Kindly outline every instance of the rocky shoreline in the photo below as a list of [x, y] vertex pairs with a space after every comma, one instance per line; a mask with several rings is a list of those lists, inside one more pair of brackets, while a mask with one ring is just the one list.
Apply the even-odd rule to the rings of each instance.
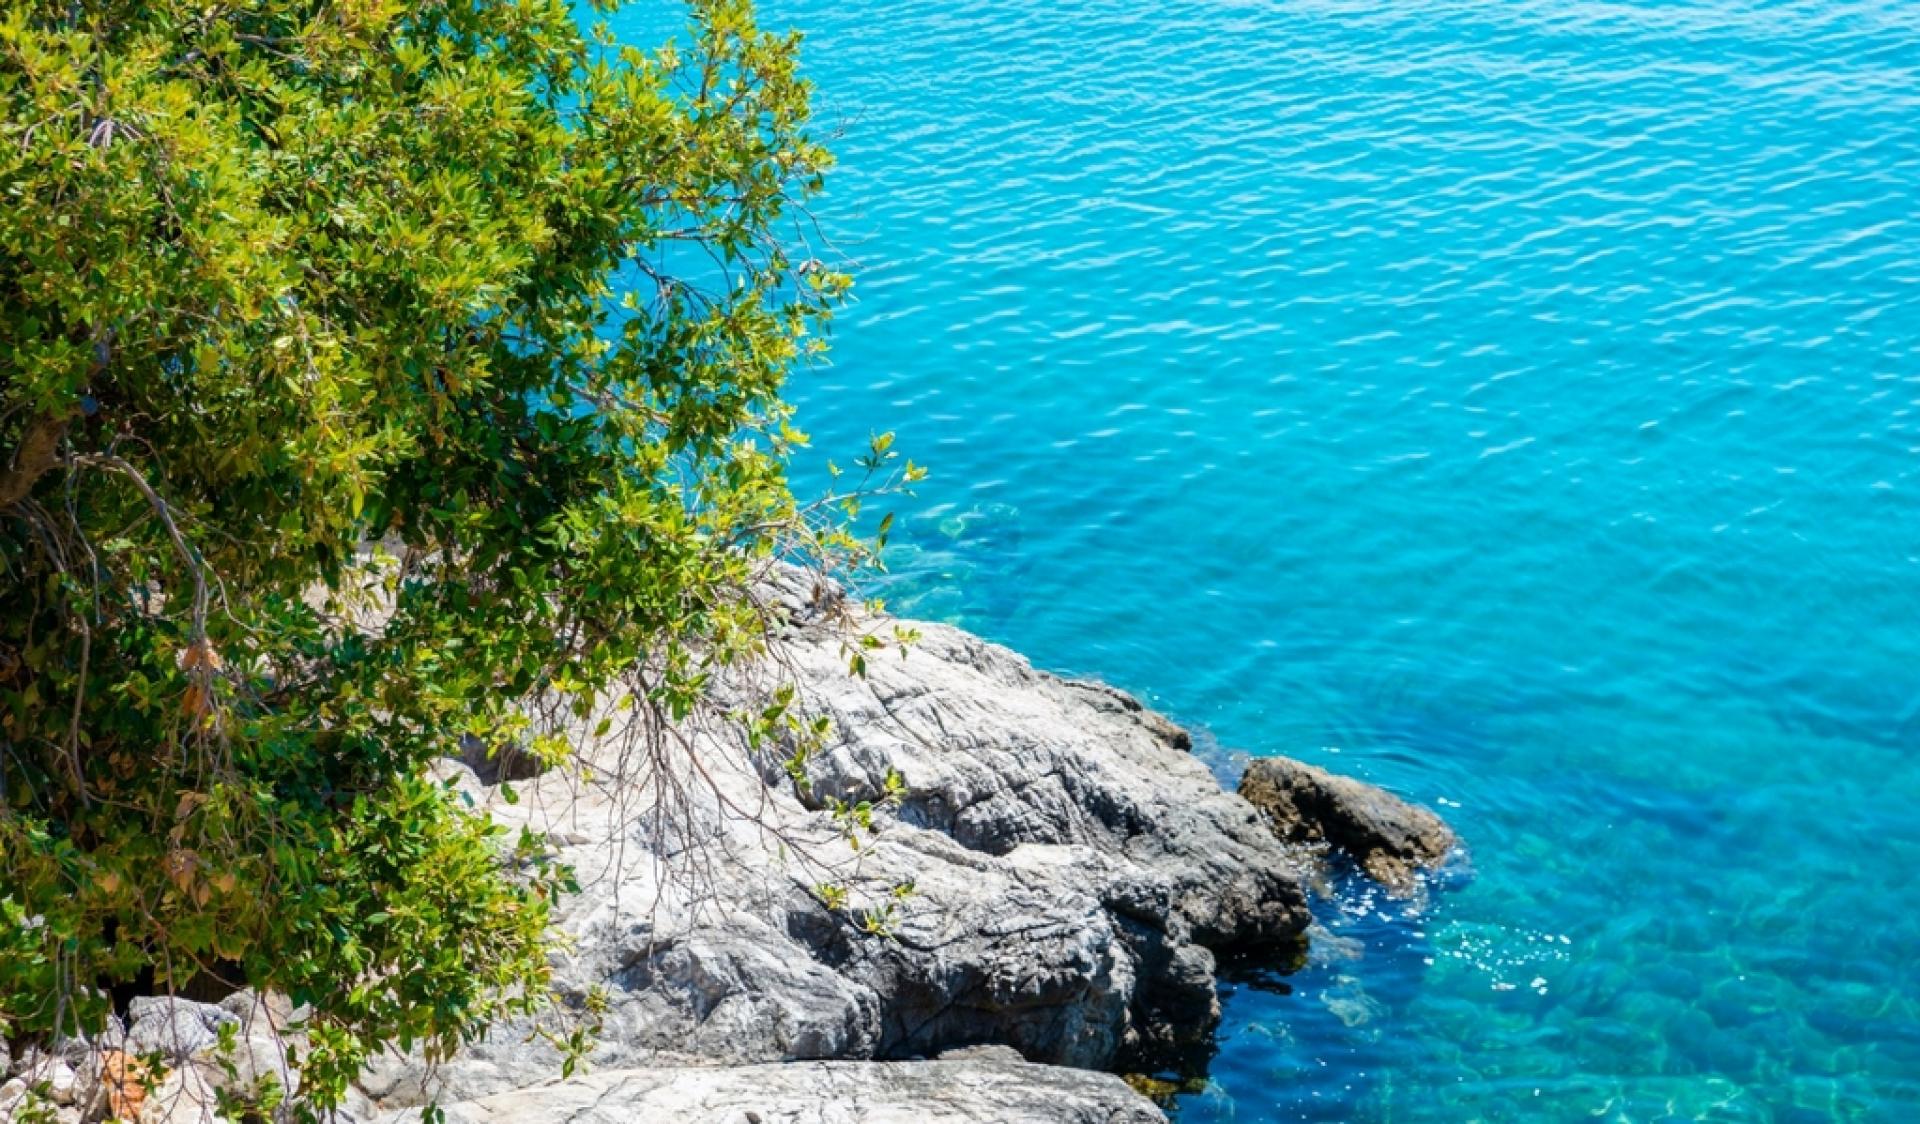
[[[513, 798], [454, 761], [444, 777], [508, 826], [544, 830], [583, 885], [556, 913], [570, 946], [554, 962], [564, 1009], [600, 1024], [591, 1073], [558, 1081], [560, 1054], [530, 1026], [503, 1025], [456, 1056], [429, 1067], [416, 1056], [383, 1058], [360, 1082], [350, 1114], [361, 1121], [418, 1119], [418, 1106], [437, 1100], [452, 1121], [602, 1122], [655, 1121], [1160, 1121], [1161, 1111], [1112, 1073], [1202, 1074], [1219, 1012], [1215, 981], [1223, 955], [1289, 964], [1305, 949], [1308, 888], [1322, 864], [1341, 855], [1402, 893], [1455, 847], [1444, 823], [1380, 790], [1282, 759], [1255, 763], [1240, 794], [1224, 791], [1179, 728], [1114, 688], [1040, 673], [1018, 654], [944, 625], [917, 625], [917, 644], [869, 654], [864, 679], [846, 674], [849, 633], [892, 627], [796, 580], [776, 591], [788, 620], [778, 678], [798, 683], [802, 708], [833, 720], [834, 740], [809, 761], [804, 796], [779, 768], [779, 751], [749, 747], [736, 723], [675, 730], [668, 738], [594, 745], [582, 755], [593, 769], [518, 781]], [[286, 1073], [280, 1045], [292, 1013], [236, 995], [220, 1006], [146, 1000], [112, 1049], [160, 1049], [174, 1068], [137, 1112], [146, 1123], [212, 1120], [212, 1090]], [[244, 1073], [235, 1077], [208, 1056], [221, 1021], [237, 1021]], [[880, 804], [857, 850], [832, 810]], [[72, 1093], [60, 1107], [70, 1120], [104, 1115], [106, 1093]], [[100, 1085], [98, 1049], [70, 1060], [74, 1086]], [[13, 1098], [56, 1058], [13, 1063]], [[851, 888], [847, 906], [829, 910], [819, 888], [828, 881]], [[764, 685], [743, 680], [721, 686], [746, 706]], [[890, 774], [905, 781], [904, 796], [884, 802]]]

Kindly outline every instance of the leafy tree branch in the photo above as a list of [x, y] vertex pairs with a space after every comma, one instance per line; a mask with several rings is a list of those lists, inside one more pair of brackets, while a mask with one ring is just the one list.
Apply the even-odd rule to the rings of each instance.
[[[715, 700], [714, 683], [742, 666], [778, 667], [778, 610], [758, 593], [774, 568], [797, 560], [829, 569], [862, 566], [875, 545], [848, 532], [863, 501], [915, 478], [878, 438], [857, 481], [812, 505], [795, 501], [784, 464], [805, 441], [781, 395], [785, 378], [820, 355], [827, 320], [847, 290], [805, 208], [831, 161], [812, 135], [796, 37], [761, 30], [748, 0], [687, 0], [685, 32], [654, 50], [624, 44], [563, 0], [479, 3], [300, 0], [27, 1], [0, 11], [0, 1035], [22, 1043], [93, 1029], [133, 992], [247, 983], [312, 1007], [299, 1104], [314, 1113], [337, 1101], [368, 1055], [391, 1044], [443, 1055], [499, 1017], [538, 1011], [546, 1000], [549, 906], [572, 882], [535, 837], [508, 836], [430, 777], [431, 765], [470, 746], [516, 747], [547, 768], [575, 768], [672, 824], [708, 774], [684, 728], [743, 719]], [[776, 706], [752, 719], [796, 756], [825, 732]], [[584, 740], [618, 750], [592, 768], [576, 756]]]

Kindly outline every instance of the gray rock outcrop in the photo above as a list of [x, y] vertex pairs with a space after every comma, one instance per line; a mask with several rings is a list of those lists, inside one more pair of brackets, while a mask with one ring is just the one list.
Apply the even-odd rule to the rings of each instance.
[[185, 1062], [197, 1052], [216, 1043], [223, 1026], [238, 1027], [240, 1020], [235, 1014], [219, 1005], [195, 1002], [174, 997], [156, 996], [132, 999], [128, 1014], [128, 1025], [124, 1040], [114, 1044], [129, 1054], [142, 1056], [156, 1054], [173, 1063]]
[[[1217, 1019], [1216, 951], [1298, 948], [1308, 921], [1301, 862], [1244, 800], [1222, 790], [1181, 731], [1117, 690], [1040, 673], [1018, 655], [946, 626], [922, 625], [916, 645], [869, 655], [864, 679], [847, 675], [846, 630], [824, 625], [815, 599], [789, 588], [782, 678], [800, 685], [802, 711], [832, 718], [836, 739], [809, 760], [804, 794], [780, 770], [781, 748], [750, 751], [732, 722], [629, 743], [613, 737], [584, 754], [599, 775], [588, 781], [561, 769], [522, 784], [510, 805], [449, 762], [448, 783], [479, 796], [496, 819], [545, 831], [585, 885], [557, 916], [573, 947], [555, 966], [563, 994], [582, 1006], [596, 987], [607, 999], [595, 1066], [628, 1069], [684, 1060], [738, 1064], [820, 1059], [909, 1059], [982, 1043], [1011, 1046], [1029, 1061], [1098, 1070], [1198, 1069]], [[472, 1099], [531, 1085], [555, 1073], [557, 1056], [506, 1025], [422, 1082], [419, 1067], [399, 1057], [373, 1067], [361, 1088], [378, 1105]], [[853, 850], [830, 809], [883, 800], [890, 771], [905, 780], [905, 799], [875, 813], [872, 836]], [[848, 909], [828, 910], [817, 887], [832, 882], [853, 888]], [[760, 684], [734, 680], [721, 689], [743, 706], [761, 701]], [[869, 631], [892, 622], [855, 620]]]

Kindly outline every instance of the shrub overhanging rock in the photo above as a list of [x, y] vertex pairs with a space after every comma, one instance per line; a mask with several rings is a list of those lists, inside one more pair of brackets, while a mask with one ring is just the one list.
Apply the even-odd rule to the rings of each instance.
[[[593, 1074], [554, 1083], [560, 1055], [528, 1026], [507, 1024], [435, 1068], [414, 1057], [385, 1057], [362, 1077], [353, 1110], [360, 1119], [401, 1118], [430, 1098], [449, 1106], [449, 1120], [604, 1121], [739, 1119], [798, 1121], [913, 1119], [1155, 1121], [1160, 1112], [1103, 1071], [1200, 1072], [1217, 1018], [1217, 954], [1296, 956], [1310, 920], [1305, 890], [1323, 846], [1347, 847], [1365, 871], [1401, 887], [1455, 845], [1440, 820], [1372, 788], [1289, 761], [1256, 761], [1240, 796], [1223, 790], [1180, 729], [1113, 688], [1046, 675], [1012, 652], [947, 626], [920, 625], [917, 644], [867, 654], [865, 677], [847, 676], [848, 636], [892, 628], [793, 578], [778, 591], [788, 618], [777, 675], [732, 678], [717, 688], [738, 707], [758, 706], [772, 682], [796, 682], [803, 711], [832, 719], [835, 738], [807, 761], [804, 787], [786, 777], [780, 747], [749, 748], [737, 723], [671, 730], [665, 737], [582, 739], [585, 770], [554, 770], [517, 784], [512, 798], [451, 759], [442, 776], [507, 826], [543, 830], [583, 883], [557, 913], [567, 944], [554, 963], [561, 996], [576, 1009], [605, 996]], [[857, 850], [832, 810], [880, 803]], [[846, 885], [849, 901], [830, 909], [822, 885]], [[905, 781], [904, 796], [886, 802], [890, 773]]]

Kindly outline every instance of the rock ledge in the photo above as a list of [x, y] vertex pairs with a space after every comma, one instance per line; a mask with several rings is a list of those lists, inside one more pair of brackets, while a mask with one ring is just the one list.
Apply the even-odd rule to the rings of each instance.
[[[1115, 1076], [1087, 1071], [1027, 1063], [1015, 1057], [901, 1062], [806, 1062], [713, 1068], [685, 1067], [600, 1072], [560, 1083], [500, 1094], [450, 1107], [446, 1124], [516, 1124], [527, 1121], [563, 1121], [567, 1124], [913, 1124], [1165, 1124], [1166, 1116]], [[420, 1118], [416, 1110], [386, 1117], [380, 1124], [411, 1124]]]

